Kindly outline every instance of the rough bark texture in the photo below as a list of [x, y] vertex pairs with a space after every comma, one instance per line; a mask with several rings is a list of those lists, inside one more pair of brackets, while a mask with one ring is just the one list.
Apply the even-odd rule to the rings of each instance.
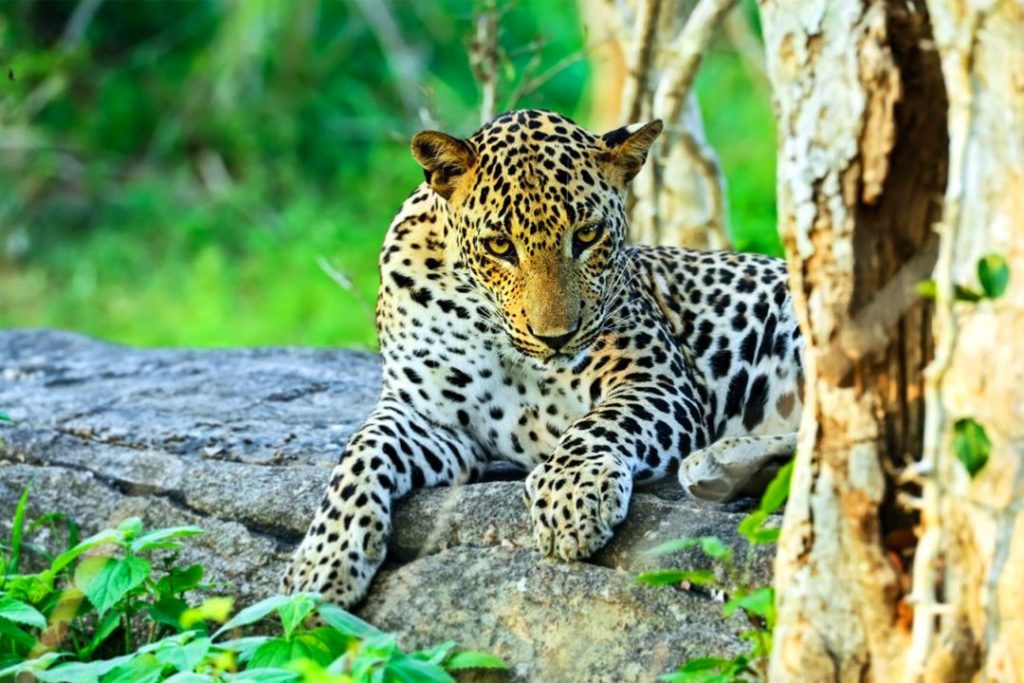
[[946, 149], [943, 86], [937, 57], [926, 49], [930, 31], [922, 3], [863, 0], [762, 0], [762, 20], [778, 121], [780, 230], [787, 253], [796, 306], [806, 340], [807, 383], [799, 452], [776, 565], [778, 622], [769, 676], [776, 681], [895, 681], [909, 635], [899, 607], [907, 586], [900, 556], [888, 552], [882, 540], [905, 533], [907, 522], [894, 506], [893, 467], [919, 457], [923, 422], [923, 372], [930, 353], [926, 308], [919, 303], [905, 311], [915, 279], [924, 279], [933, 262], [931, 232], [943, 188]]
[[[1010, 0], [992, 2], [928, 0], [949, 97], [950, 177], [941, 232], [943, 243], [935, 273], [937, 286], [936, 361], [929, 371], [927, 461], [923, 500], [924, 535], [915, 565], [915, 633], [910, 679], [941, 683], [982, 680], [1019, 682], [1024, 676], [1024, 402], [1024, 358], [1021, 354], [1024, 322], [1024, 4]], [[1010, 286], [1003, 297], [975, 304], [954, 301], [954, 285], [978, 290], [977, 260], [992, 253], [1003, 256], [1010, 266]], [[990, 460], [972, 480], [952, 450], [952, 432], [955, 421], [971, 417], [984, 428], [992, 444]]]
[[618, 49], [603, 48], [599, 59], [595, 60], [595, 117], [606, 122], [609, 102], [615, 101], [620, 112], [616, 126], [661, 118], [667, 126], [649, 161], [633, 182], [630, 203], [630, 240], [636, 243], [723, 249], [729, 245], [725, 184], [715, 152], [706, 140], [698, 102], [692, 91], [696, 72], [714, 33], [728, 11], [736, 4], [735, 0], [700, 0], [696, 2], [670, 2], [666, 0], [577, 0], [594, 45], [611, 40]]
[[[5, 537], [23, 487], [31, 482], [30, 517], [61, 510], [78, 521], [86, 535], [136, 514], [150, 526], [199, 525], [208, 532], [188, 545], [182, 562], [202, 562], [210, 579], [243, 606], [273, 593], [295, 543], [302, 537], [344, 442], [374, 405], [380, 389], [379, 362], [373, 354], [312, 349], [140, 350], [101, 343], [77, 335], [48, 331], [1, 331], [0, 336], [0, 408], [17, 422], [0, 424], [0, 537]], [[682, 500], [677, 482], [635, 494], [628, 517], [611, 543], [589, 562], [560, 563], [535, 556], [520, 481], [491, 481], [452, 489], [419, 490], [396, 505], [388, 565], [375, 582], [361, 615], [400, 636], [409, 647], [430, 646], [451, 638], [464, 647], [492, 651], [512, 663], [514, 681], [649, 681], [691, 656], [736, 653], [743, 622], [722, 620], [719, 603], [706, 594], [635, 586], [635, 573], [658, 566], [708, 567], [708, 560], [697, 553], [654, 559], [642, 553], [652, 545], [679, 537], [717, 535], [740, 550], [743, 542], [734, 531], [742, 516], [738, 509]], [[769, 581], [770, 555], [762, 552], [755, 563], [757, 580]], [[35, 536], [31, 541], [44, 543], [55, 539]]]

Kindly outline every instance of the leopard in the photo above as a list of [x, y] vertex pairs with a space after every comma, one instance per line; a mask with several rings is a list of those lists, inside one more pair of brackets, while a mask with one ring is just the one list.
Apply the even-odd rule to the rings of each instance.
[[584, 560], [606, 544], [627, 514], [633, 489], [674, 474], [686, 495], [721, 503], [756, 491], [794, 453], [802, 399], [802, 340], [782, 259], [754, 254], [627, 243], [627, 192], [664, 127], [660, 120], [628, 125], [597, 136], [559, 113], [526, 108], [501, 114], [464, 139], [428, 129], [413, 136], [411, 149], [425, 176], [390, 224], [379, 257], [380, 285], [375, 314], [384, 383], [379, 400], [361, 427], [352, 434], [331, 473], [323, 499], [282, 580], [283, 592], [312, 592], [346, 608], [361, 602], [386, 556], [394, 502], [416, 488], [461, 485], [481, 479], [491, 462], [508, 461], [525, 472], [524, 501], [529, 511], [530, 541], [538, 554], [563, 561]]

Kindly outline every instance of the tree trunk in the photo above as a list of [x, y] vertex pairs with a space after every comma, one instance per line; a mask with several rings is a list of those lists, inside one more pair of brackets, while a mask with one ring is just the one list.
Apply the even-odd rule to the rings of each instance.
[[897, 506], [896, 472], [920, 457], [924, 422], [924, 371], [931, 354], [928, 306], [915, 300], [914, 284], [928, 277], [935, 259], [934, 225], [945, 181], [945, 96], [937, 54], [929, 48], [929, 26], [922, 0], [889, 3], [882, 0], [761, 0], [762, 22], [778, 120], [780, 230], [786, 251], [795, 304], [806, 341], [806, 395], [799, 450], [776, 563], [777, 623], [769, 677], [777, 681], [899, 681], [909, 640], [909, 621], [900, 604], [909, 587], [900, 540], [912, 536], [913, 519]]
[[[987, 2], [928, 0], [949, 97], [950, 175], [940, 232], [943, 241], [936, 269], [936, 359], [929, 371], [922, 522], [924, 530], [914, 568], [915, 625], [909, 679], [941, 683], [978, 680], [1019, 681], [1024, 677], [1024, 356], [1020, 353], [1024, 332], [1024, 4], [1010, 0]], [[1011, 277], [1004, 296], [975, 303], [955, 300], [954, 286], [981, 292], [977, 263], [989, 255], [1004, 258]], [[973, 479], [957, 457], [954, 434], [969, 420], [983, 430], [992, 445], [988, 460]]]
[[[600, 46], [602, 55], [591, 62], [595, 70], [594, 108], [602, 107], [601, 120], [608, 122], [607, 104], [614, 98], [619, 108], [618, 125], [627, 125], [661, 117], [666, 127], [649, 161], [632, 184], [629, 205], [630, 241], [636, 243], [721, 249], [729, 246], [725, 184], [716, 153], [706, 139], [698, 102], [693, 90], [696, 71], [716, 29], [737, 1], [733, 0], [700, 0], [693, 2], [658, 0], [577, 0], [594, 47]], [[616, 49], [610, 49], [607, 41], [614, 41]]]

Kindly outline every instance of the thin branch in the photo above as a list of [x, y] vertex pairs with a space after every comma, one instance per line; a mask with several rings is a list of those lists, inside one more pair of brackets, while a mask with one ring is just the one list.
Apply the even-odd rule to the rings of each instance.
[[742, 63], [750, 81], [761, 87], [768, 86], [765, 58], [765, 47], [754, 31], [748, 18], [741, 6], [736, 6], [724, 19], [723, 27], [726, 35], [741, 58]]
[[[948, 421], [942, 395], [943, 380], [952, 363], [958, 333], [953, 276], [955, 264], [954, 248], [961, 221], [960, 209], [965, 186], [967, 146], [970, 135], [973, 100], [971, 79], [969, 71], [979, 18], [977, 12], [969, 9], [966, 25], [946, 37], [950, 42], [943, 51], [942, 66], [948, 99], [949, 167], [943, 219], [935, 226], [941, 240], [933, 276], [935, 283], [935, 302], [933, 326], [936, 341], [935, 356], [925, 372], [925, 415], [921, 469], [934, 474], [926, 478], [922, 490], [921, 522], [924, 532], [919, 541], [912, 570], [912, 595], [916, 610], [922, 610], [924, 618], [914, 618], [906, 669], [910, 680], [916, 680], [925, 672], [935, 639], [935, 620], [928, 616], [938, 603], [942, 577], [938, 576], [937, 564], [944, 545], [943, 538], [942, 490], [944, 486], [944, 473], [940, 463], [942, 444], [948, 428]], [[942, 26], [937, 24], [936, 38], [941, 40]]]
[[642, 110], [642, 104], [647, 92], [647, 82], [653, 58], [658, 19], [661, 9], [661, 0], [640, 0], [638, 8], [632, 42], [628, 51], [624, 50], [627, 56], [627, 76], [623, 85], [621, 119], [623, 125], [639, 121]]
[[[691, 162], [703, 182], [710, 204], [705, 229], [709, 236], [709, 246], [720, 249], [729, 246], [728, 215], [725, 198], [726, 182], [714, 151], [706, 142], [698, 138], [691, 130], [687, 129], [681, 132], [679, 139]], [[691, 94], [693, 107], [697, 107], [696, 97]], [[718, 239], [717, 245], [711, 235]]]
[[927, 279], [935, 266], [939, 248], [939, 239], [933, 236], [921, 251], [903, 265], [900, 269], [873, 297], [869, 303], [865, 306], [843, 326], [838, 336], [819, 359], [819, 375], [837, 383], [849, 372], [853, 362], [889, 345], [891, 333], [899, 320], [921, 298], [916, 290], [917, 284]]
[[66, 25], [60, 41], [63, 48], [68, 49], [75, 47], [82, 39], [88, 27], [102, 4], [103, 0], [81, 0], [76, 6]]
[[[532, 94], [544, 86], [552, 79], [570, 67], [586, 59], [588, 53], [596, 46], [591, 46], [587, 48], [581, 48], [564, 57], [547, 69], [532, 78], [526, 76], [528, 69], [524, 69], [524, 77], [510, 96], [505, 109], [514, 109], [520, 100]], [[539, 51], [530, 63], [539, 65], [540, 59]]]
[[680, 117], [693, 85], [699, 65], [715, 30], [725, 16], [735, 5], [738, 0], [700, 0], [693, 10], [679, 34], [667, 50], [671, 57], [667, 62], [668, 66], [660, 80], [654, 96], [653, 111], [655, 116], [667, 122], [674, 122]]
[[498, 27], [499, 14], [494, 0], [485, 0], [483, 9], [475, 19], [476, 27], [474, 36], [469, 47], [469, 59], [472, 72], [481, 89], [481, 124], [488, 122], [496, 116], [496, 97], [498, 82], [498, 62], [499, 58]]

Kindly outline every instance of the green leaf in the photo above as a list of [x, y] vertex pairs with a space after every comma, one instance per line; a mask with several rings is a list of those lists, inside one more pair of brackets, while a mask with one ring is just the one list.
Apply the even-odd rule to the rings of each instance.
[[985, 295], [991, 299], [995, 299], [1003, 295], [1007, 288], [1010, 276], [1010, 270], [1006, 260], [1001, 254], [989, 254], [978, 261], [977, 268], [978, 277]]
[[137, 517], [130, 517], [123, 520], [117, 525], [116, 529], [122, 542], [124, 543], [126, 547], [130, 547], [131, 541], [140, 535], [142, 531], [143, 525], [141, 518]]
[[5, 619], [9, 621], [30, 626], [41, 629], [45, 628], [47, 624], [46, 617], [40, 612], [32, 606], [21, 601], [8, 597], [0, 598], [0, 619]]
[[193, 564], [183, 568], [174, 567], [156, 583], [156, 591], [160, 596], [169, 597], [179, 595], [198, 586], [202, 581], [204, 574], [204, 567], [199, 564]]
[[[26, 653], [33, 651], [37, 644], [37, 640], [34, 636], [18, 627], [12, 622], [0, 620], [0, 643], [4, 643], [5, 640], [12, 642], [19, 648], [21, 652]], [[0, 675], [0, 681], [4, 678]]]
[[983, 294], [964, 286], [958, 285], [954, 285], [953, 295], [955, 300], [970, 303], [975, 303], [984, 299]]
[[449, 640], [426, 650], [413, 652], [409, 656], [436, 664], [440, 664], [447, 659], [456, 646], [456, 641]]
[[455, 679], [439, 666], [420, 660], [404, 656], [399, 656], [386, 664], [386, 672], [403, 683], [455, 683]]
[[107, 529], [87, 538], [68, 550], [57, 556], [53, 561], [47, 573], [53, 577], [78, 557], [85, 552], [100, 545], [117, 541], [118, 535], [115, 530]]
[[131, 541], [130, 547], [133, 553], [138, 553], [158, 549], [167, 549], [180, 547], [180, 544], [172, 542], [173, 539], [198, 536], [204, 533], [203, 529], [193, 526], [182, 526], [155, 530], [142, 535]]
[[119, 559], [103, 557], [88, 557], [78, 565], [75, 574], [75, 585], [82, 590], [101, 617], [131, 591], [141, 585], [150, 574], [150, 564], [146, 559], [138, 557], [130, 557]]
[[214, 683], [215, 679], [208, 675], [202, 674], [198, 674], [191, 672], [179, 672], [164, 680], [164, 683]]
[[9, 416], [9, 415], [3, 412], [0, 412], [0, 422], [13, 422], [13, 421]]
[[731, 660], [713, 657], [702, 657], [688, 660], [679, 668], [679, 673], [692, 673], [713, 670], [719, 670], [731, 664]]
[[953, 449], [956, 456], [964, 466], [972, 478], [984, 467], [990, 456], [992, 445], [983, 426], [971, 418], [963, 418], [956, 421], [953, 426]]
[[26, 486], [20, 497], [18, 504], [16, 506], [12, 524], [12, 528], [10, 546], [11, 551], [5, 574], [18, 574], [23, 535], [25, 514], [30, 491], [30, 487]]
[[756, 510], [745, 517], [740, 523], [737, 528], [738, 532], [742, 535], [752, 544], [765, 544], [777, 542], [779, 535], [779, 529], [775, 528], [767, 528], [763, 526], [768, 519], [768, 514], [760, 510]]
[[243, 609], [215, 632], [215, 636], [226, 631], [248, 625], [260, 620], [283, 605], [291, 601], [291, 597], [282, 595], [274, 595]]
[[770, 515], [780, 509], [785, 502], [788, 496], [790, 488], [794, 461], [792, 460], [779, 469], [766, 489], [759, 506], [759, 510], [767, 515]]
[[723, 614], [728, 617], [738, 609], [742, 609], [747, 613], [763, 617], [771, 624], [774, 619], [774, 590], [769, 587], [763, 587], [746, 594], [735, 597], [726, 602], [723, 608]]
[[209, 620], [218, 623], [222, 623], [227, 620], [233, 607], [234, 599], [229, 597], [212, 597], [205, 600], [198, 607], [186, 609], [181, 615], [179, 621], [182, 628], [187, 629], [198, 623]]
[[168, 596], [161, 598], [155, 602], [147, 605], [145, 608], [148, 615], [154, 622], [168, 626], [177, 631], [182, 628], [181, 617], [188, 608], [187, 603], [179, 597]]
[[30, 660], [22, 661], [2, 669], [0, 669], [0, 680], [26, 672], [33, 672], [42, 671], [48, 668], [56, 661], [65, 655], [60, 653], [48, 652], [37, 658]]
[[201, 637], [183, 645], [172, 642], [155, 653], [156, 658], [161, 662], [171, 666], [180, 672], [186, 672], [193, 671], [200, 662], [204, 659], [211, 649], [212, 641], [207, 637]]
[[363, 620], [332, 604], [320, 604], [317, 611], [326, 623], [344, 634], [354, 636], [361, 639], [367, 639], [382, 636], [381, 631]]
[[278, 608], [277, 611], [281, 619], [284, 632], [286, 638], [290, 638], [296, 628], [302, 624], [305, 619], [315, 608], [319, 599], [307, 594], [298, 594], [292, 600]]
[[491, 654], [482, 652], [470, 651], [461, 651], [453, 654], [448, 659], [444, 661], [444, 667], [448, 670], [479, 669], [501, 669], [506, 670], [509, 668], [506, 662], [499, 658]]
[[159, 660], [154, 654], [145, 654], [141, 655], [133, 655], [129, 661], [115, 668], [102, 678], [102, 683], [159, 683], [163, 678], [163, 673], [167, 665]]
[[732, 560], [732, 550], [723, 543], [718, 537], [711, 536], [702, 537], [700, 546], [703, 553], [711, 558], [726, 561]]
[[327, 665], [335, 658], [329, 650], [320, 640], [308, 634], [302, 634], [292, 639], [278, 638], [269, 640], [254, 651], [249, 661], [249, 668], [278, 668], [286, 666], [290, 662], [301, 659], [309, 659], [323, 666]]
[[262, 645], [272, 638], [268, 636], [248, 636], [216, 644], [218, 648], [224, 650], [228, 650], [234, 653], [238, 661], [245, 662], [249, 660], [254, 652]]
[[663, 569], [654, 571], [642, 573], [635, 578], [636, 583], [656, 586], [665, 585], [674, 585], [685, 581], [695, 585], [712, 585], [715, 581], [714, 571], [707, 569], [693, 569], [689, 570], [675, 569]]
[[[43, 671], [32, 673], [41, 683], [94, 683], [98, 678], [103, 676], [117, 667], [127, 663], [132, 659], [134, 655], [125, 655], [112, 659], [85, 663], [81, 662], [72, 662], [62, 663]], [[119, 683], [128, 683], [123, 678]], [[108, 680], [104, 678], [104, 683]]]
[[[250, 668], [243, 672], [228, 677], [227, 680], [233, 683], [292, 683], [301, 679], [300, 673], [278, 668], [270, 668], [254, 669]], [[312, 681], [317, 679], [307, 678]], [[310, 662], [310, 667], [314, 666]]]
[[924, 298], [933, 300], [936, 298], [937, 290], [937, 285], [934, 279], [930, 279], [917, 283], [915, 289], [918, 295]]
[[88, 659], [91, 655], [116, 629], [120, 622], [121, 616], [120, 612], [113, 611], [107, 613], [101, 620], [88, 644], [80, 653], [80, 658]]

